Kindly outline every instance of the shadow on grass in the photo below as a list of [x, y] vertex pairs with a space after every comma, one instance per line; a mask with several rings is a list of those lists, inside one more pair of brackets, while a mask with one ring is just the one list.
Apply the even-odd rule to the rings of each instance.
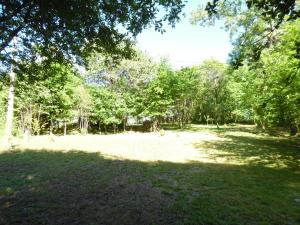
[[51, 225], [70, 224], [196, 224], [292, 224], [300, 224], [300, 205], [294, 200], [300, 198], [300, 175], [290, 168], [278, 169], [273, 169], [255, 165], [242, 166], [225, 164], [215, 164], [192, 162], [185, 164], [162, 162], [156, 162], [148, 163], [136, 161], [107, 159], [98, 153], [38, 151], [25, 150], [0, 153], [0, 224], [7, 225], [22, 224], [26, 225], [43, 224]]
[[210, 141], [198, 143], [194, 145], [197, 148], [207, 151], [212, 159], [222, 158], [226, 158], [229, 160], [236, 160], [240, 162], [244, 162], [255, 165], [278, 167], [287, 167], [293, 170], [300, 170], [300, 140], [297, 138], [278, 138], [266, 137], [260, 138], [249, 136], [245, 136], [225, 135], [225, 141]]
[[208, 125], [204, 124], [187, 124], [183, 127], [185, 128], [181, 128], [176, 124], [162, 124], [162, 128], [166, 130], [175, 131], [181, 131], [196, 132], [207, 131], [211, 131], [219, 133], [222, 133], [226, 131], [230, 131], [237, 132], [235, 131], [254, 133], [252, 134], [257, 134], [264, 133], [263, 130], [262, 130], [258, 128], [253, 125], [220, 125], [219, 128], [215, 125], [211, 124]]
[[212, 131], [221, 134], [225, 132], [245, 132], [255, 134], [260, 134], [274, 136], [278, 137], [286, 135], [288, 135], [289, 130], [285, 128], [269, 128], [265, 130], [254, 125], [244, 124], [236, 124], [220, 125], [218, 128], [217, 125], [209, 124], [210, 125], [202, 124], [189, 124], [185, 125], [185, 127], [181, 129], [177, 124], [164, 124], [163, 123], [162, 128], [166, 130], [177, 131], [199, 132], [204, 131]]
[[245, 132], [253, 134], [269, 135], [270, 136], [279, 137], [283, 136], [288, 135], [288, 131], [287, 129], [279, 128], [274, 128], [264, 129], [257, 127], [253, 125], [238, 126], [234, 126], [228, 126], [216, 128], [217, 127], [210, 128], [210, 130], [218, 133], [229, 132]]

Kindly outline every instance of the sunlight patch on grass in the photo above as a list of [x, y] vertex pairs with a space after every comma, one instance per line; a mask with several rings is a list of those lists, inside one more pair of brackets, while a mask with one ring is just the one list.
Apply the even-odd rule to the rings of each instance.
[[13, 147], [17, 150], [24, 150], [28, 149], [35, 150], [66, 151], [73, 151], [94, 152], [99, 153], [109, 159], [120, 159], [137, 160], [147, 162], [164, 161], [168, 162], [185, 163], [195, 161], [209, 163], [215, 163], [237, 165], [255, 164], [259, 163], [271, 168], [285, 168], [297, 162], [300, 164], [300, 158], [295, 150], [297, 142], [290, 142], [286, 137], [273, 137], [253, 132], [253, 126], [228, 126], [224, 126], [220, 129], [208, 128], [204, 125], [191, 125], [188, 129], [193, 129], [193, 133], [189, 130], [185, 131], [168, 130], [162, 135], [159, 133], [147, 133], [129, 132], [117, 134], [105, 135], [81, 135], [59, 136], [35, 136], [30, 138], [29, 142], [25, 142], [21, 139], [15, 139]]
[[46, 136], [40, 136], [32, 137], [28, 143], [24, 143], [20, 139], [15, 141], [15, 149], [22, 150], [26, 149], [37, 150], [56, 150], [65, 151], [76, 150], [88, 152], [99, 152], [107, 157], [114, 158], [147, 161], [160, 161], [179, 162], [184, 163], [192, 160], [196, 160], [204, 162], [214, 162], [208, 159], [207, 155], [195, 148], [194, 149], [193, 143], [201, 141], [221, 141], [224, 139], [213, 133], [205, 131], [193, 133], [187, 132], [176, 132], [166, 131], [165, 135], [162, 136], [158, 133], [127, 133], [111, 135], [90, 135], [82, 136], [78, 135], [66, 136], [58, 136], [54, 137]]
[[209, 155], [210, 159], [213, 159], [215, 163], [224, 163], [241, 165], [254, 164], [260, 164], [270, 168], [287, 168], [292, 166], [298, 168], [300, 164], [300, 148], [299, 139], [295, 138], [279, 137], [275, 137], [264, 134], [257, 134], [246, 131], [226, 131], [219, 134], [223, 137], [223, 141], [203, 141], [195, 143], [195, 147]]

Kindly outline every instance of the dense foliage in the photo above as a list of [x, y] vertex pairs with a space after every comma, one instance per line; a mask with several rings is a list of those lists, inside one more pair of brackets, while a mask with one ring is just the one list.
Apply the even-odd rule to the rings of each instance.
[[0, 2], [0, 79], [4, 76], [9, 76], [10, 82], [8, 93], [5, 134], [8, 148], [11, 144], [11, 140], [13, 128], [14, 106], [14, 94], [16, 74], [27, 73], [23, 68], [24, 61], [32, 65], [37, 61], [49, 61], [52, 63], [70, 63], [85, 64], [89, 55], [94, 52], [100, 52], [105, 54], [109, 54], [111, 58], [130, 57], [132, 52], [132, 44], [136, 36], [145, 28], [149, 26], [154, 26], [157, 31], [164, 32], [163, 26], [165, 22], [173, 26], [179, 20], [179, 16], [184, 5], [181, 0], [145, 1], [100, 1], [96, 0], [86, 1], [58, 0], [48, 1], [8, 0]]
[[242, 91], [241, 96], [245, 96], [243, 101], [247, 106], [252, 108], [254, 115], [255, 122], [260, 126], [264, 127], [275, 126], [286, 126], [291, 128], [291, 133], [295, 134], [300, 121], [299, 113], [300, 97], [300, 56], [299, 58], [300, 19], [285, 25], [283, 29], [280, 30], [277, 43], [271, 47], [263, 50], [260, 58], [257, 62], [250, 64], [246, 64], [234, 71], [235, 81]]
[[300, 13], [300, 1], [266, 1], [262, 0], [246, 1], [217, 0], [201, 6], [192, 14], [192, 21], [201, 25], [214, 25], [216, 20], [221, 19], [226, 29], [230, 31], [232, 42], [234, 47], [229, 60], [231, 67], [229, 89], [232, 94], [235, 109], [234, 113], [239, 117], [244, 114], [253, 119], [256, 124], [264, 128], [282, 126], [290, 129], [290, 133], [294, 135], [298, 132], [298, 127], [300, 122], [299, 113], [300, 97], [299, 99], [300, 86], [299, 81], [300, 77], [299, 70], [300, 66], [299, 61], [299, 54], [300, 50], [299, 37], [300, 25], [299, 21]]
[[[92, 0], [88, 1], [82, 0], [71, 1], [67, 0], [57, 0], [47, 1], [39, 0], [35, 1], [21, 0], [7, 0], [0, 2], [0, 57], [1, 63], [0, 72], [7, 72], [12, 64], [19, 64], [16, 58], [20, 59], [36, 57], [36, 54], [56, 60], [66, 59], [80, 61], [84, 60], [91, 51], [99, 51], [108, 53], [115, 56], [119, 55], [123, 55], [127, 56], [133, 38], [143, 30], [147, 26], [152, 25], [159, 31], [163, 31], [163, 23], [166, 22], [172, 25], [179, 19], [179, 15], [184, 5], [181, 0], [146, 1], [133, 0], [127, 1], [104, 1]], [[13, 53], [14, 44], [18, 51]]]
[[[67, 126], [82, 133], [125, 130], [136, 124], [143, 124], [145, 130], [160, 130], [160, 123], [173, 123], [182, 128], [190, 122], [211, 124], [238, 123], [253, 123], [264, 129], [272, 127], [285, 127], [293, 135], [297, 134], [300, 121], [300, 19], [297, 19], [300, 5], [298, 1], [288, 1], [284, 3], [275, 1], [239, 1], [219, 0], [200, 8], [191, 15], [193, 22], [203, 25], [212, 24], [220, 17], [230, 32], [234, 46], [228, 65], [214, 60], [207, 60], [196, 66], [174, 70], [165, 58], [158, 62], [137, 49], [133, 49], [134, 53], [131, 59], [116, 59], [114, 53], [102, 49], [102, 53], [92, 52], [90, 56], [84, 55], [87, 65], [87, 69], [76, 70], [74, 64], [64, 60], [57, 61], [49, 57], [42, 58], [43, 48], [39, 48], [39, 42], [33, 49], [41, 55], [36, 58], [23, 58], [18, 62], [17, 79], [15, 83], [16, 92], [15, 111], [15, 132], [37, 134], [44, 132], [66, 132]], [[130, 22], [123, 18], [128, 13], [125, 8], [135, 6], [136, 1], [130, 1], [127, 6], [120, 3], [124, 12], [105, 21], [121, 22], [135, 36], [150, 19], [154, 19], [156, 15], [144, 15], [144, 9]], [[2, 34], [3, 47], [10, 38], [9, 31], [13, 32], [13, 27], [18, 26], [23, 15], [11, 10], [10, 6], [3, 5], [1, 13], [3, 22], [12, 13], [17, 13], [16, 22]], [[1, 106], [0, 121], [3, 124], [7, 99], [6, 93], [9, 87], [8, 77], [1, 76], [0, 102]], [[172, 23], [176, 21], [181, 5], [181, 1], [158, 1], [159, 4], [170, 7], [170, 12], [164, 19]], [[28, 31], [28, 37], [23, 39], [24, 51], [28, 50], [30, 46], [25, 46], [26, 38], [43, 41], [43, 38], [39, 39], [40, 31], [30, 25], [22, 28], [23, 32]], [[29, 12], [37, 12], [33, 16], [37, 16], [41, 6], [28, 5]], [[53, 32], [45, 35], [50, 35], [49, 44], [55, 44], [57, 40], [51, 36], [59, 27], [59, 22]], [[104, 3], [94, 10], [109, 10], [109, 3]], [[75, 47], [82, 44], [80, 39], [78, 43], [73, 43], [74, 51], [80, 50]], [[58, 44], [68, 43], [68, 34]], [[126, 49], [126, 42], [122, 41], [118, 47]], [[56, 46], [64, 56], [65, 47]], [[64, 13], [55, 19], [63, 22]], [[160, 21], [153, 20], [154, 24], [160, 29]], [[54, 10], [56, 5], [44, 5]], [[142, 21], [140, 29], [135, 23]], [[112, 46], [115, 40], [108, 40]], [[107, 42], [100, 38], [102, 45]], [[77, 7], [82, 3], [76, 1]], [[70, 54], [76, 56], [75, 51]]]
[[[41, 63], [36, 63], [26, 67], [26, 73], [20, 74], [16, 84], [15, 118], [17, 122], [15, 130], [21, 133], [28, 132], [35, 134], [42, 132], [62, 132], [64, 123], [68, 123], [70, 127], [76, 128], [83, 133], [90, 131], [97, 132], [105, 131], [109, 128], [115, 132], [121, 129], [125, 129], [130, 125], [141, 123], [146, 123], [146, 130], [158, 130], [162, 122], [176, 123], [181, 128], [191, 122], [219, 123], [234, 122], [234, 112], [228, 85], [229, 72], [226, 65], [213, 60], [205, 61], [201, 65], [190, 68], [183, 68], [177, 71], [172, 69], [167, 60], [163, 59], [158, 63], [154, 62], [150, 57], [141, 52], [137, 51], [135, 58], [130, 60], [123, 60], [115, 65], [111, 58], [95, 53], [89, 60], [89, 69], [79, 75], [76, 71], [69, 66], [57, 63], [48, 65]], [[6, 101], [1, 102], [4, 106]]]

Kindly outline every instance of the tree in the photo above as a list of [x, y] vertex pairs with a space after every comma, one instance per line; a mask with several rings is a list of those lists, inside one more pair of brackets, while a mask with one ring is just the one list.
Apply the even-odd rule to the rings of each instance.
[[215, 0], [199, 7], [192, 15], [192, 22], [204, 25], [213, 25], [217, 20], [221, 19], [224, 23], [226, 29], [230, 31], [232, 42], [234, 46], [233, 50], [230, 55], [230, 60], [231, 64], [237, 67], [242, 65], [244, 61], [253, 62], [257, 61], [260, 57], [262, 50], [269, 47], [275, 43], [279, 27], [287, 21], [295, 19], [300, 16], [299, 5], [295, 0], [284, 1], [276, 0], [272, 1], [258, 0], [242, 0], [238, 1], [226, 0]]
[[47, 126], [52, 134], [53, 125], [58, 122], [66, 122], [72, 118], [72, 112], [75, 102], [75, 90], [80, 79], [76, 74], [74, 70], [69, 66], [56, 63], [52, 63], [48, 65], [44, 63], [37, 63], [29, 65], [24, 65], [27, 67], [23, 69], [23, 73], [18, 75], [18, 80], [16, 80], [16, 105], [15, 109], [19, 127], [22, 133], [26, 132], [29, 134], [38, 134]]
[[233, 103], [235, 119], [245, 117], [248, 121], [252, 116], [255, 123], [265, 129], [274, 126], [279, 126], [290, 127], [290, 133], [293, 134], [297, 133], [299, 124], [297, 105], [299, 105], [298, 90], [299, 58], [298, 54], [299, 50], [299, 35], [298, 37], [300, 10], [300, 2], [294, 0], [284, 1], [276, 0], [272, 1], [260, 0], [246, 1], [216, 0], [199, 8], [193, 15], [193, 21], [202, 25], [213, 24], [217, 19], [222, 19], [226, 28], [231, 32], [231, 37], [233, 42], [234, 48], [230, 56], [230, 62], [233, 67], [231, 71], [231, 76], [229, 80], [229, 91]]
[[87, 134], [88, 132], [89, 123], [91, 114], [92, 98], [92, 97], [87, 87], [84, 83], [82, 83], [76, 88], [75, 95], [77, 100], [75, 103], [75, 111], [77, 112], [77, 116], [79, 125], [80, 132], [83, 134]]
[[[297, 0], [285, 0], [287, 1], [275, 0], [270, 1], [268, 0], [241, 0], [237, 1], [229, 0], [214, 0], [208, 2], [204, 5], [201, 5], [197, 13], [204, 19], [214, 20], [219, 18], [225, 15], [229, 15], [233, 16], [234, 11], [236, 14], [246, 10], [250, 10], [254, 8], [261, 10], [262, 14], [261, 16], [270, 18], [278, 21], [278, 26], [287, 19], [290, 20], [296, 19], [300, 16], [299, 12], [299, 8], [300, 2]], [[224, 11], [228, 9], [228, 12]]]
[[289, 23], [285, 25], [279, 38], [278, 44], [269, 49], [263, 51], [261, 59], [255, 69], [257, 76], [256, 80], [260, 80], [257, 86], [263, 90], [260, 97], [257, 100], [257, 107], [264, 119], [265, 126], [274, 126], [278, 125], [290, 127], [290, 134], [295, 135], [298, 131], [298, 127], [300, 122], [298, 106], [300, 102], [300, 97], [299, 93], [300, 87], [300, 70], [299, 72], [300, 59], [299, 55], [300, 49], [299, 43], [300, 33], [299, 31], [300, 21], [299, 19], [294, 22]]
[[251, 101], [256, 93], [259, 95], [260, 93], [256, 92], [250, 84], [251, 80], [255, 78], [255, 73], [252, 72], [248, 65], [243, 66], [236, 69], [229, 68], [228, 72], [228, 85], [227, 83], [228, 88], [230, 104], [232, 109], [231, 116], [232, 114], [232, 119], [235, 123], [240, 122], [253, 123], [253, 109], [251, 103]]
[[4, 131], [5, 127], [4, 128], [5, 124], [5, 115], [6, 111], [7, 95], [7, 89], [8, 89], [6, 85], [0, 85], [0, 125], [1, 123], [0, 128], [0, 136], [4, 135], [1, 133]]
[[170, 88], [172, 92], [172, 97], [174, 104], [173, 110], [178, 123], [180, 128], [182, 128], [190, 121], [191, 121], [194, 110], [195, 103], [194, 98], [197, 91], [198, 82], [197, 77], [197, 72], [195, 68], [182, 68], [181, 70], [177, 71], [173, 75], [173, 81], [172, 85], [171, 83], [169, 88]]
[[198, 73], [198, 91], [196, 97], [196, 110], [195, 121], [204, 121], [209, 122], [209, 120], [213, 120], [217, 125], [221, 122], [223, 123], [227, 120], [230, 113], [230, 109], [228, 107], [228, 96], [226, 70], [226, 65], [219, 62], [215, 60], [207, 60], [197, 67]]
[[263, 50], [260, 58], [256, 63], [246, 64], [238, 69], [233, 71], [233, 79], [230, 84], [240, 88], [240, 101], [237, 107], [241, 110], [246, 109], [251, 110], [253, 114], [254, 122], [259, 126], [265, 129], [279, 126], [289, 128], [292, 135], [294, 135], [298, 132], [299, 122], [299, 112], [298, 107], [300, 100], [299, 89], [300, 91], [300, 77], [299, 68], [300, 62], [299, 51], [300, 53], [299, 42], [300, 35], [299, 31], [300, 21], [298, 18], [297, 20], [286, 23], [280, 30], [277, 43], [267, 49]]
[[102, 123], [105, 127], [106, 132], [106, 125], [112, 125], [114, 132], [116, 132], [118, 123], [119, 124], [122, 122], [127, 112], [127, 106], [125, 100], [120, 95], [110, 88], [100, 87], [95, 87], [95, 86], [90, 88], [92, 98], [93, 102], [91, 109], [91, 115], [92, 121], [98, 123], [99, 129]]
[[[88, 70], [85, 74], [87, 82], [91, 88], [94, 98], [94, 103], [93, 123], [101, 123], [109, 126], [108, 120], [105, 124], [103, 114], [107, 110], [111, 110], [114, 104], [119, 104], [118, 115], [118, 119], [113, 121], [116, 124], [120, 124], [121, 119], [125, 131], [127, 120], [129, 116], [137, 118], [139, 115], [141, 106], [139, 101], [144, 92], [147, 83], [154, 79], [157, 74], [157, 70], [156, 65], [150, 57], [144, 53], [136, 49], [135, 50], [134, 58], [128, 59], [123, 59], [116, 62], [112, 57], [101, 54], [93, 54], [89, 59]], [[112, 106], [106, 103], [111, 102]]]
[[116, 56], [120, 55], [129, 56], [132, 39], [146, 27], [150, 25], [154, 25], [156, 30], [163, 32], [163, 23], [167, 22], [173, 26], [179, 19], [179, 15], [184, 5], [181, 0], [147, 1], [140, 2], [135, 0], [129, 1], [104, 1], [92, 0], [87, 2], [82, 0], [70, 1], [65, 0], [41, 1], [15, 0], [17, 1], [2, 1], [0, 4], [0, 26], [1, 30], [0, 37], [0, 57], [1, 63], [0, 70], [0, 74], [6, 74], [10, 71], [11, 84], [7, 115], [7, 137], [11, 136], [12, 124], [13, 110], [14, 98], [13, 94], [15, 74], [21, 70], [20, 64], [25, 60], [35, 61], [37, 59], [45, 58], [50, 59], [54, 62], [60, 62], [65, 59], [82, 63], [87, 56], [93, 51], [104, 52]]
[[[37, 1], [17, 0], [15, 1], [2, 1], [0, 4], [0, 17], [1, 25], [0, 44], [1, 60], [8, 68], [12, 63], [12, 55], [11, 53], [12, 41], [16, 36], [18, 40], [18, 56], [27, 57], [33, 53], [33, 49], [37, 47], [41, 55], [49, 57], [66, 57], [70, 58], [78, 57], [82, 59], [93, 50], [115, 54], [120, 54], [120, 43], [125, 43], [125, 49], [130, 45], [129, 38], [137, 36], [146, 26], [153, 25], [159, 31], [163, 31], [163, 22], [167, 22], [173, 26], [179, 19], [179, 15], [184, 5], [181, 0], [148, 1], [141, 2], [136, 0], [126, 1], [104, 1], [92, 0], [87, 2], [82, 0], [74, 1], [61, 0], [49, 1]], [[124, 32], [123, 31], [120, 27], [126, 28]]]
[[139, 96], [138, 102], [140, 111], [139, 112], [139, 117], [143, 118], [147, 118], [151, 123], [150, 129], [153, 131], [157, 131], [159, 128], [159, 124], [162, 119], [166, 117], [171, 115], [171, 107], [174, 102], [172, 95], [172, 87], [174, 80], [174, 76], [173, 78], [174, 73], [171, 68], [167, 60], [162, 58], [158, 66], [157, 75], [154, 80], [150, 80], [147, 84], [143, 92]]

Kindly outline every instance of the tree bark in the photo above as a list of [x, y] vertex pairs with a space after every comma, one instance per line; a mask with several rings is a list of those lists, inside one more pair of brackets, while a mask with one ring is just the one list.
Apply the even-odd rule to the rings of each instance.
[[65, 120], [64, 122], [64, 136], [68, 135], [67, 134], [67, 125]]
[[125, 133], [126, 129], [127, 117], [125, 115], [123, 122], [123, 130]]
[[297, 135], [298, 131], [298, 126], [296, 122], [294, 121], [293, 120], [290, 124], [290, 135], [293, 136]]
[[52, 130], [53, 132], [53, 123], [51, 119], [50, 124], [49, 131], [49, 135], [52, 135], [53, 134]]
[[101, 124], [99, 120], [98, 122], [98, 130], [101, 135]]
[[15, 78], [16, 74], [12, 71], [9, 75], [10, 79], [10, 85], [8, 93], [8, 100], [7, 107], [6, 120], [5, 137], [5, 141], [8, 148], [10, 148], [12, 143], [13, 126], [14, 108], [14, 96]]

